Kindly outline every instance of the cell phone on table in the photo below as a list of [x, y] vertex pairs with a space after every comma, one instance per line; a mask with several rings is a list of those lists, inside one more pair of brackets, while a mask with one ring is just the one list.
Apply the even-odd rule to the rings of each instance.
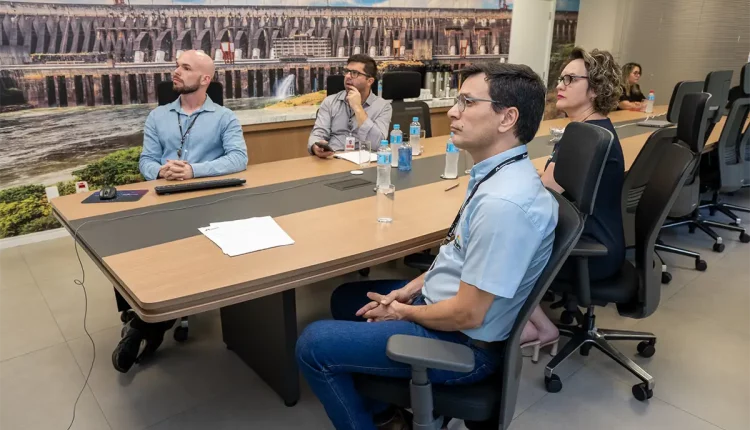
[[334, 152], [335, 152], [329, 145], [328, 143], [322, 142], [317, 142], [314, 144], [325, 151]]

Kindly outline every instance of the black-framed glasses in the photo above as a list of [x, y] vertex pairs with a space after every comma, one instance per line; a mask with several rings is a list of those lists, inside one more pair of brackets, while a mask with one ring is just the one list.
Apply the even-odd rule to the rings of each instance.
[[564, 86], [569, 86], [570, 84], [578, 79], [588, 79], [588, 76], [567, 74], [569, 75], [563, 75], [558, 78], [558, 83], [563, 83]]
[[488, 99], [482, 99], [478, 98], [468, 97], [463, 94], [459, 94], [454, 100], [454, 104], [458, 107], [459, 112], [463, 113], [468, 103], [470, 105], [476, 102], [489, 102], [495, 104], [499, 104], [499, 102], [494, 100]]
[[360, 76], [364, 76], [369, 79], [370, 75], [367, 74], [356, 70], [348, 69], [343, 69], [342, 71], [342, 75], [351, 74], [352, 78], [356, 79]]

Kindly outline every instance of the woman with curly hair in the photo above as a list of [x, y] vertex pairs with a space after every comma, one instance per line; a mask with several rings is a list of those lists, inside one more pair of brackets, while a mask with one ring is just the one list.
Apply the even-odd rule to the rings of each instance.
[[[625, 258], [625, 244], [621, 206], [621, 195], [624, 178], [624, 159], [622, 149], [615, 128], [607, 115], [617, 108], [622, 91], [620, 68], [608, 51], [595, 50], [588, 52], [580, 48], [574, 48], [558, 80], [556, 107], [565, 113], [571, 121], [586, 122], [609, 130], [615, 137], [604, 167], [597, 194], [593, 214], [586, 219], [583, 235], [591, 237], [607, 247], [608, 256], [589, 259], [590, 281], [608, 278], [618, 272]], [[538, 306], [524, 330], [521, 341], [537, 348], [550, 344], [556, 345], [559, 334], [557, 329]], [[561, 193], [566, 192], [554, 179], [554, 171], [557, 152], [554, 148], [541, 179], [547, 187]], [[563, 266], [558, 276], [569, 279], [574, 277], [574, 268], [571, 261]]]
[[631, 62], [624, 65], [622, 69], [622, 94], [619, 100], [618, 108], [625, 110], [639, 110], [645, 106], [644, 100], [646, 99], [638, 84], [640, 78], [642, 73], [642, 68], [639, 64]]

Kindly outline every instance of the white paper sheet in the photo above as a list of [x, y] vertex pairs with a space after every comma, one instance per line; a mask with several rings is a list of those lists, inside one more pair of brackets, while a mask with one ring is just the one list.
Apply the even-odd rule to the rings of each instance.
[[284, 246], [294, 244], [294, 240], [269, 216], [224, 222], [211, 223], [209, 227], [203, 227], [198, 230], [221, 248], [226, 255], [235, 256], [280, 246]]
[[349, 161], [355, 164], [360, 165], [360, 160], [367, 160], [369, 156], [369, 162], [377, 162], [377, 154], [366, 151], [351, 151], [353, 152], [337, 153], [333, 157]]

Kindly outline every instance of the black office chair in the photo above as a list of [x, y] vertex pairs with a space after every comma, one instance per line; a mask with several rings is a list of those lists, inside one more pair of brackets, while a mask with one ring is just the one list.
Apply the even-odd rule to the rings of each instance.
[[[700, 97], [690, 93], [683, 102], [683, 108], [680, 113], [680, 122], [684, 122], [684, 126], [678, 123], [677, 134], [678, 140], [696, 154], [702, 154], [706, 140], [710, 134], [708, 130], [712, 129], [721, 117], [718, 112], [725, 102], [721, 100], [716, 101], [711, 93], [703, 92]], [[663, 229], [687, 225], [691, 234], [700, 229], [714, 240], [713, 248], [714, 252], [723, 252], [725, 246], [722, 238], [710, 227], [723, 228], [728, 226], [714, 221], [704, 219], [700, 212], [700, 162], [696, 165], [694, 173], [685, 184], [669, 213], [669, 221], [662, 226]], [[725, 73], [715, 74], [719, 72], [712, 72], [709, 77], [718, 76], [717, 80], [712, 78], [712, 82], [719, 82], [719, 84], [712, 84], [706, 83], [706, 88], [711, 88], [722, 87], [722, 83], [725, 78]], [[695, 108], [685, 109], [685, 103], [688, 98], [694, 103]]]
[[530, 316], [580, 236], [583, 228], [583, 217], [569, 201], [553, 192], [559, 204], [559, 218], [551, 257], [517, 316], [509, 337], [505, 342], [505, 351], [502, 366], [497, 376], [469, 385], [432, 385], [427, 377], [427, 369], [439, 369], [460, 372], [468, 372], [474, 369], [473, 352], [467, 346], [438, 340], [396, 334], [389, 339], [386, 352], [392, 360], [412, 365], [412, 381], [366, 375], [355, 375], [355, 383], [358, 390], [366, 397], [406, 408], [412, 408], [414, 419], [414, 428], [439, 430], [443, 424], [443, 418], [434, 418], [434, 414], [474, 422], [498, 421], [500, 430], [507, 428], [513, 418], [521, 375], [522, 359], [520, 347], [520, 336]]
[[[660, 227], [686, 179], [690, 176], [695, 164], [695, 154], [681, 144], [665, 143], [662, 153], [640, 198], [635, 216], [635, 264], [625, 260], [619, 273], [611, 278], [591, 283], [588, 278], [588, 258], [606, 255], [607, 249], [592, 240], [581, 239], [571, 255], [577, 267], [575, 280], [556, 280], [550, 289], [574, 295], [579, 305], [588, 309], [582, 323], [577, 326], [559, 326], [561, 335], [571, 338], [545, 368], [545, 386], [549, 392], [559, 392], [562, 388], [562, 383], [554, 371], [563, 361], [579, 349], [582, 355], [588, 355], [590, 348], [594, 346], [644, 382], [632, 386], [632, 391], [635, 398], [643, 402], [653, 396], [654, 379], [629, 358], [613, 347], [608, 341], [615, 340], [640, 340], [637, 350], [641, 356], [650, 357], [655, 353], [656, 336], [651, 333], [599, 329], [595, 324], [594, 306], [605, 306], [610, 303], [615, 303], [620, 315], [632, 318], [644, 318], [652, 314], [659, 305], [661, 286], [660, 281], [661, 267], [657, 265], [654, 256], [654, 247]], [[558, 161], [555, 170], [555, 180], [563, 186], [558, 175], [563, 177], [572, 173], [561, 169]], [[563, 155], [561, 147], [559, 157]]]
[[[424, 130], [427, 138], [432, 137], [430, 114], [429, 106], [424, 101], [417, 101], [405, 102], [404, 99], [419, 97], [422, 85], [422, 77], [419, 72], [407, 71], [385, 72], [382, 77], [383, 91], [381, 97], [392, 100], [392, 106], [393, 110], [390, 128], [392, 131], [394, 124], [399, 124], [401, 129], [408, 131], [410, 125], [412, 121], [413, 117], [418, 117], [422, 130]], [[404, 139], [408, 139], [408, 133], [405, 133]]]
[[[625, 177], [622, 195], [623, 223], [627, 249], [635, 247], [635, 216], [639, 201], [654, 170], [657, 166], [664, 148], [677, 141], [677, 128], [665, 128], [658, 130], [651, 134], [631, 166]], [[703, 271], [707, 270], [707, 262], [702, 259], [700, 254], [690, 250], [674, 247], [666, 244], [657, 236], [655, 250], [662, 263], [662, 284], [668, 284], [672, 278], [657, 251], [664, 251], [694, 258], [696, 270]]]
[[329, 75], [326, 80], [326, 95], [328, 96], [339, 93], [345, 89], [344, 79], [344, 75]]
[[[173, 90], [173, 85], [171, 81], [162, 81], [157, 87], [157, 102], [159, 106], [168, 104], [174, 102], [180, 95]], [[223, 86], [220, 82], [212, 81], [207, 88], [207, 94], [213, 102], [221, 106], [223, 106], [224, 95]]]
[[[389, 341], [387, 353], [391, 359], [412, 365], [415, 390], [419, 391], [418, 398], [409, 398], [410, 383], [404, 380], [359, 375], [355, 380], [358, 388], [366, 397], [404, 407], [411, 407], [414, 411], [414, 428], [433, 428], [431, 409], [439, 415], [484, 424], [483, 429], [493, 425], [502, 429], [508, 428], [513, 416], [521, 372], [520, 335], [532, 312], [541, 300], [551, 281], [556, 275], [582, 231], [585, 216], [566, 199], [553, 192], [560, 206], [553, 253], [545, 269], [518, 315], [506, 344], [503, 365], [497, 376], [475, 384], [463, 386], [451, 386], [437, 385], [432, 387], [432, 397], [424, 373], [427, 368], [461, 371], [470, 371], [473, 367], [473, 358], [466, 361], [456, 358], [466, 356], [468, 348], [439, 341], [422, 342], [408, 336], [394, 337]], [[575, 200], [584, 202], [584, 206], [593, 208], [593, 201], [612, 137], [611, 133], [600, 127], [583, 123], [574, 123], [568, 127], [560, 143], [560, 148], [580, 145], [582, 139], [585, 148], [577, 159], [562, 155], [556, 167], [562, 163], [563, 169], [573, 173], [562, 179], [562, 185]], [[606, 149], [597, 152], [584, 142], [606, 140]], [[467, 422], [468, 429], [474, 427]], [[424, 424], [428, 427], [417, 427]]]

